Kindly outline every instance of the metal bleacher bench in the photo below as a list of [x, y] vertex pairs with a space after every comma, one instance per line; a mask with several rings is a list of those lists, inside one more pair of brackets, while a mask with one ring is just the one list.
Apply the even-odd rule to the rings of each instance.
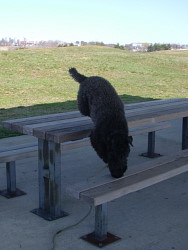
[[[38, 147], [37, 142], [20, 144], [3, 148], [0, 149], [0, 163], [6, 163], [7, 189], [0, 191], [0, 195], [2, 195], [8, 198], [12, 198], [18, 196], [23, 195], [26, 193], [16, 188], [16, 166], [15, 161], [23, 159], [36, 156], [38, 152]], [[156, 123], [144, 126], [142, 126], [130, 129], [130, 135], [133, 136], [145, 133], [148, 133], [148, 146], [147, 153], [143, 153], [142, 155], [148, 157], [153, 158], [160, 155], [155, 153], [155, 131], [157, 131], [170, 127], [170, 122], [162, 122], [160, 123]], [[68, 142], [60, 145], [63, 150], [79, 147], [85, 146], [90, 144], [89, 138], [86, 138], [82, 140]], [[9, 139], [11, 145], [11, 136]]]
[[188, 171], [188, 150], [184, 150], [175, 156], [171, 157], [167, 156], [155, 159], [146, 163], [136, 166], [137, 171], [135, 171], [128, 175], [119, 179], [112, 180], [112, 178], [105, 176], [95, 179], [76, 184], [67, 188], [67, 193], [71, 196], [80, 200], [87, 202], [91, 205], [95, 207], [95, 225], [94, 232], [88, 234], [81, 237], [83, 239], [99, 247], [102, 247], [115, 241], [121, 238], [108, 232], [107, 225], [108, 224], [107, 217], [107, 203], [116, 199], [150, 186], [158, 183]]

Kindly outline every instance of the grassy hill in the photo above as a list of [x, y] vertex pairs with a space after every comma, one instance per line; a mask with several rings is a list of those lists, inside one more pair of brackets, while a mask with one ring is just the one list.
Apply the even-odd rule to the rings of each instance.
[[[154, 99], [158, 99], [182, 97], [188, 97], [188, 51], [165, 51], [150, 53], [136, 53], [110, 48], [93, 46], [95, 47], [72, 47], [49, 49], [26, 49], [0, 52], [0, 127], [3, 120], [29, 116], [59, 112], [76, 109], [76, 101], [78, 84], [71, 79], [68, 73], [68, 68], [75, 67], [82, 73], [86, 75], [98, 75], [107, 78], [115, 88], [125, 103], [142, 101]], [[5, 131], [0, 128], [0, 137], [6, 136]]]

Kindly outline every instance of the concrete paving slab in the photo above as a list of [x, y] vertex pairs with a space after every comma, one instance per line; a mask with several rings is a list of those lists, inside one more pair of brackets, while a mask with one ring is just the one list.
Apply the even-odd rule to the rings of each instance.
[[[97, 156], [91, 146], [85, 147], [62, 152], [62, 190], [63, 202], [62, 206], [65, 211], [69, 213], [69, 216], [50, 222], [39, 217], [30, 212], [33, 209], [38, 207], [38, 180], [37, 157], [17, 161], [17, 186], [28, 194], [11, 200], [0, 196], [0, 250], [51, 250], [53, 236], [55, 232], [64, 229], [55, 239], [55, 250], [75, 250], [83, 249], [94, 250], [98, 248], [80, 239], [80, 237], [93, 231], [94, 227], [94, 209], [92, 209], [88, 217], [77, 225], [70, 227], [82, 219], [90, 210], [90, 206], [86, 203], [77, 200], [68, 196], [65, 192], [65, 187], [74, 183], [86, 180], [89, 177], [95, 174], [105, 165]], [[109, 232], [119, 236], [122, 239], [104, 248], [109, 250], [113, 249], [120, 250], [186, 250], [188, 242], [187, 236], [188, 226], [188, 193], [187, 189], [188, 179], [188, 173], [186, 173], [126, 196], [109, 203], [109, 212], [108, 216], [109, 224]], [[172, 127], [164, 131], [160, 131], [156, 133], [156, 151], [164, 155], [172, 154], [176, 151], [181, 149], [181, 121], [177, 120], [172, 122]], [[147, 134], [134, 137], [134, 144], [129, 159], [129, 169], [134, 167], [136, 164], [153, 160], [138, 156], [146, 150], [147, 144]], [[0, 164], [0, 189], [4, 189], [6, 185], [5, 174], [5, 164]], [[25, 136], [19, 137], [20, 143], [36, 140], [36, 138]], [[0, 146], [8, 145], [8, 140], [2, 139], [0, 142]], [[98, 176], [109, 174], [108, 169], [104, 169]], [[16, 143], [13, 137], [11, 143]]]

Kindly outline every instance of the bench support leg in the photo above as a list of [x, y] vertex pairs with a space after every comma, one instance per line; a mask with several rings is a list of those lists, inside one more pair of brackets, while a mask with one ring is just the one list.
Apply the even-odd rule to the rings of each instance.
[[148, 149], [146, 153], [143, 153], [140, 155], [146, 157], [151, 158], [155, 158], [161, 156], [160, 154], [156, 153], [155, 152], [155, 131], [151, 132], [149, 132], [148, 135]]
[[107, 218], [108, 220], [107, 215], [107, 204], [103, 204], [103, 205], [96, 206], [95, 209], [95, 235], [96, 239], [100, 240], [100, 241], [104, 240], [107, 236]]
[[38, 165], [39, 171], [39, 208], [31, 211], [49, 221], [57, 219], [65, 216], [68, 214], [61, 210], [61, 149], [60, 144], [55, 143], [44, 140], [39, 139], [38, 145], [39, 149], [39, 161]]
[[183, 119], [182, 128], [182, 150], [187, 149], [188, 149], [188, 117], [184, 117]]
[[26, 193], [16, 188], [16, 172], [15, 161], [11, 161], [13, 162], [7, 162], [6, 164], [6, 168], [7, 184], [7, 189], [5, 190], [0, 191], [0, 195], [1, 195], [7, 198], [11, 198], [23, 195], [27, 194]]
[[94, 232], [87, 235], [80, 237], [90, 243], [95, 245], [99, 247], [99, 248], [103, 247], [120, 239], [120, 238], [112, 234], [107, 232], [107, 203], [101, 205], [99, 205], [95, 207], [95, 230]]

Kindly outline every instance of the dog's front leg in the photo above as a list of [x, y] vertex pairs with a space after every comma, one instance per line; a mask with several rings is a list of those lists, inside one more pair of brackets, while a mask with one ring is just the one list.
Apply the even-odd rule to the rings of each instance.
[[108, 163], [107, 161], [108, 157], [107, 156], [106, 147], [104, 143], [102, 142], [100, 137], [96, 131], [95, 129], [93, 130], [92, 131], [90, 137], [91, 144], [92, 146], [95, 150], [99, 157], [106, 163]]

